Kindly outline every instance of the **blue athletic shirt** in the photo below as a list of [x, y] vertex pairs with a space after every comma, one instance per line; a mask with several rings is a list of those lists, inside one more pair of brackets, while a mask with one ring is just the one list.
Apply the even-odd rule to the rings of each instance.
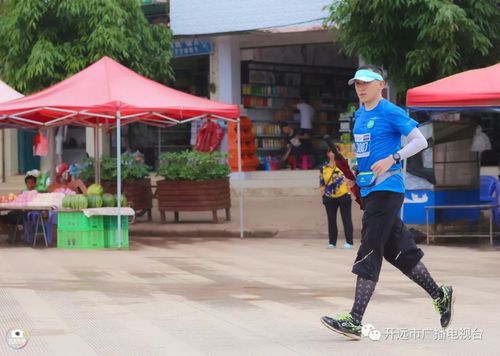
[[[415, 120], [411, 119], [404, 110], [393, 104], [386, 99], [382, 99], [374, 109], [368, 111], [362, 106], [355, 112], [355, 122], [353, 131], [356, 150], [357, 163], [359, 172], [367, 172], [371, 171], [371, 167], [374, 163], [395, 153], [401, 149], [401, 135], [407, 136], [418, 124]], [[379, 184], [372, 187], [360, 189], [363, 197], [374, 191], [391, 191], [401, 193], [405, 191], [402, 173], [400, 172], [391, 176]], [[394, 164], [388, 171], [401, 169], [401, 164]]]

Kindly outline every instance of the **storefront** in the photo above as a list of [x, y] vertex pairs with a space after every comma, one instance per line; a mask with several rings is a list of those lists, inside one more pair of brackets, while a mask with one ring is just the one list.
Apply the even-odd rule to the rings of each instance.
[[329, 1], [315, 0], [310, 2], [290, 1], [276, 2], [256, 1], [248, 4], [244, 12], [234, 8], [230, 1], [210, 2], [199, 2], [190, 6], [180, 1], [170, 1], [171, 26], [174, 33], [184, 39], [210, 36], [213, 49], [210, 54], [209, 93], [211, 99], [227, 103], [239, 104], [246, 109], [242, 112], [253, 121], [256, 153], [263, 160], [278, 159], [282, 154], [284, 144], [279, 127], [280, 121], [298, 127], [299, 114], [292, 106], [300, 99], [307, 99], [315, 111], [312, 130], [313, 146], [318, 160], [322, 159], [323, 143], [321, 138], [327, 133], [340, 140], [340, 114], [346, 110], [349, 104], [357, 102], [354, 91], [346, 84], [358, 64], [358, 59], [342, 55], [331, 31], [323, 29], [322, 22], [326, 15], [324, 7]]
[[[316, 163], [323, 159], [322, 155], [326, 147], [322, 138], [327, 134], [336, 140], [340, 140], [342, 132], [340, 118], [340, 114], [346, 111], [349, 104], [356, 105], [357, 101], [354, 89], [346, 84], [357, 66], [357, 58], [347, 58], [339, 54], [339, 45], [326, 42], [331, 34], [321, 31], [307, 31], [294, 34], [299, 44], [290, 44], [286, 46], [275, 46], [248, 48], [241, 48], [241, 67], [242, 103], [254, 124], [257, 155], [263, 160], [278, 159], [283, 153], [284, 140], [279, 128], [279, 123], [285, 122], [299, 129], [300, 114], [294, 105], [303, 100], [314, 108], [314, 115], [312, 121], [312, 139]], [[280, 34], [268, 34], [270, 42], [279, 43]], [[251, 36], [246, 35], [241, 40], [242, 46], [252, 41]], [[314, 43], [319, 39], [324, 36], [325, 43]]]

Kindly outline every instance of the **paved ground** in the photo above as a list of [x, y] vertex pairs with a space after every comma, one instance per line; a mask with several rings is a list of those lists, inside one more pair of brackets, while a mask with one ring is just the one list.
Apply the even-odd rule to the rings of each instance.
[[[29, 337], [29, 344], [22, 350], [11, 350], [5, 341], [0, 341], [0, 355], [141, 355], [427, 355], [497, 355], [500, 344], [500, 327], [498, 323], [500, 286], [500, 251], [482, 245], [465, 247], [425, 246], [425, 262], [438, 281], [454, 284], [457, 295], [455, 319], [448, 334], [437, 333], [438, 317], [423, 291], [387, 264], [383, 268], [382, 277], [364, 320], [382, 331], [382, 340], [376, 342], [366, 338], [359, 342], [348, 341], [323, 327], [318, 320], [320, 316], [350, 309], [355, 277], [349, 271], [356, 252], [349, 250], [326, 250], [324, 236], [309, 234], [284, 237], [262, 239], [172, 238], [144, 238], [133, 240], [131, 251], [73, 251], [0, 245], [0, 332], [3, 336], [11, 328], [23, 329]], [[427, 330], [417, 341], [415, 333]], [[406, 334], [411, 328], [415, 329], [411, 335]]]
[[[302, 196], [244, 197], [243, 205], [244, 217], [244, 228], [247, 236], [271, 236], [278, 233], [286, 235], [290, 232], [297, 233], [302, 231], [304, 235], [315, 234], [325, 234], [326, 239], [327, 226], [326, 213], [319, 194], [315, 195]], [[173, 213], [167, 213], [167, 224], [160, 224], [160, 217], [154, 200], [153, 217], [153, 223], [146, 223], [145, 217], [137, 219], [138, 223], [131, 226], [129, 231], [136, 235], [140, 234], [144, 236], [186, 236], [190, 237], [197, 236], [239, 236], [240, 226], [240, 213], [238, 197], [232, 197], [231, 222], [224, 221], [225, 217], [223, 210], [219, 210], [219, 219], [223, 222], [216, 224], [212, 223], [212, 212], [180, 212], [180, 223], [173, 223]], [[352, 213], [355, 230], [360, 230], [361, 212], [358, 206], [353, 203]], [[339, 227], [342, 231], [342, 224], [338, 213]]]

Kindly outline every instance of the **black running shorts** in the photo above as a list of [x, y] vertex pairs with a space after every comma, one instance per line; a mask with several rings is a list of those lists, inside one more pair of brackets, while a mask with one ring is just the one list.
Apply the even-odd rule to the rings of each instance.
[[422, 250], [418, 248], [409, 231], [398, 215], [403, 202], [404, 194], [388, 191], [376, 191], [363, 198], [363, 204], [365, 208], [362, 220], [362, 224], [361, 243], [352, 270], [353, 273], [361, 277], [377, 282], [379, 277], [383, 257], [392, 264], [406, 274], [417, 264], [424, 255]]

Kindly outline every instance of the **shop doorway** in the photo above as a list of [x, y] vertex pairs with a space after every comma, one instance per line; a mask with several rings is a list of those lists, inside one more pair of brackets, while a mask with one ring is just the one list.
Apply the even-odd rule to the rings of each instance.
[[33, 139], [37, 133], [33, 131], [18, 130], [17, 136], [18, 162], [18, 173], [23, 174], [30, 170], [36, 169], [40, 169], [40, 156], [33, 156]]
[[172, 88], [194, 95], [209, 98], [209, 55], [201, 55], [199, 56], [182, 57], [172, 58], [171, 65], [174, 72], [175, 80], [172, 84]]

